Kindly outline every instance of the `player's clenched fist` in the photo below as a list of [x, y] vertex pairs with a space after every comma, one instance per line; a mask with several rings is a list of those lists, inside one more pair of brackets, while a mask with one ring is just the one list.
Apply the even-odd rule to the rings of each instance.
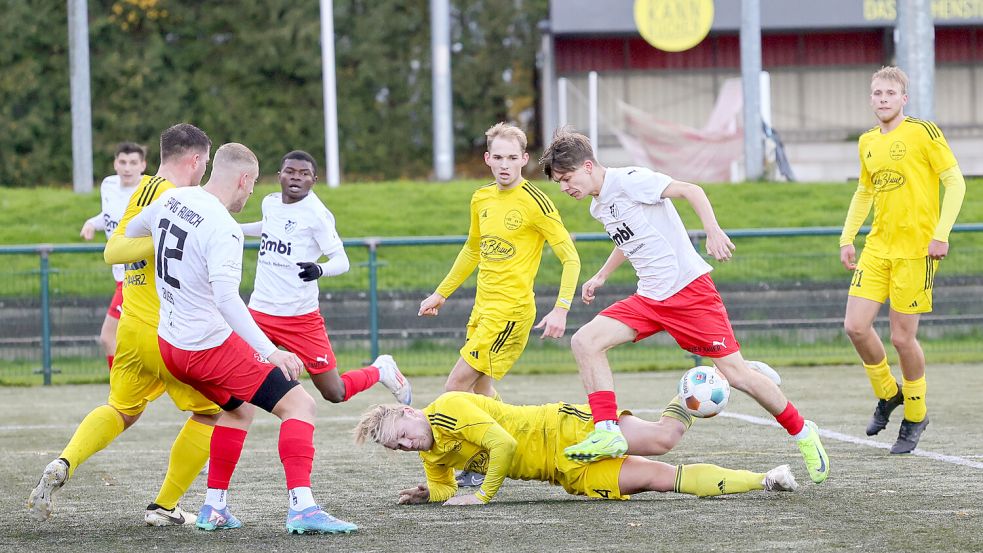
[[584, 304], [590, 304], [595, 298], [596, 290], [604, 284], [606, 279], [596, 275], [584, 283], [582, 287], [582, 300]]

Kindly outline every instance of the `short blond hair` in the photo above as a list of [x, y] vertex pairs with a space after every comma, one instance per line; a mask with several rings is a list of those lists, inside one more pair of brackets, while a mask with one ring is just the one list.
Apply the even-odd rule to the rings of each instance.
[[214, 158], [214, 166], [229, 166], [241, 170], [251, 170], [257, 173], [259, 169], [258, 158], [249, 148], [242, 144], [238, 143], [225, 143], [216, 152]]
[[367, 441], [378, 443], [390, 443], [395, 441], [395, 422], [398, 418], [403, 416], [404, 406], [393, 404], [384, 404], [375, 406], [364, 413], [353, 430], [353, 437], [355, 444], [361, 446]]
[[525, 152], [527, 147], [527, 137], [523, 130], [513, 125], [504, 122], [500, 122], [488, 129], [485, 134], [486, 138], [486, 148], [490, 151], [493, 141], [497, 138], [509, 138], [515, 140], [519, 145], [522, 152]]
[[895, 66], [884, 66], [874, 73], [871, 78], [871, 84], [874, 80], [881, 79], [891, 81], [900, 85], [902, 94], [907, 94], [907, 89], [909, 81], [908, 77], [904, 71], [900, 68]]

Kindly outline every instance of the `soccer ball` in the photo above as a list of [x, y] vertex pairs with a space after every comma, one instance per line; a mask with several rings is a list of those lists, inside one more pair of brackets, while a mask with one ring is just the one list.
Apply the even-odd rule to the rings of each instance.
[[729, 383], [724, 376], [713, 367], [701, 366], [688, 370], [679, 381], [678, 392], [680, 400], [690, 414], [696, 417], [703, 418], [713, 417], [722, 411], [727, 405], [730, 393]]

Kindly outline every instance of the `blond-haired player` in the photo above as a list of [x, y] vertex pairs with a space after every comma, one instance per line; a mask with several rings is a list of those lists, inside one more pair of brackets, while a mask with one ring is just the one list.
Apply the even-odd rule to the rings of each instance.
[[[536, 316], [536, 309], [533, 284], [541, 262], [544, 242], [548, 242], [562, 265], [561, 281], [555, 306], [534, 328], [543, 329], [542, 337], [560, 338], [564, 334], [567, 316], [580, 272], [580, 259], [558, 211], [547, 195], [522, 177], [522, 170], [529, 161], [525, 132], [513, 125], [498, 123], [486, 131], [487, 147], [484, 158], [496, 181], [477, 189], [471, 199], [468, 237], [453, 266], [434, 293], [421, 302], [419, 316], [436, 316], [447, 298], [478, 268], [475, 303], [467, 325], [467, 339], [445, 385], [445, 391], [467, 391], [495, 397], [494, 381], [499, 380], [509, 371], [524, 349]], [[462, 474], [461, 485], [480, 485], [480, 477]]]
[[126, 239], [125, 234], [129, 222], [166, 190], [177, 187], [197, 186], [203, 178], [212, 142], [202, 130], [190, 124], [182, 123], [166, 129], [160, 137], [161, 165], [156, 175], [144, 177], [133, 194], [117, 230], [109, 239], [104, 254], [107, 263], [126, 263], [123, 297], [123, 313], [119, 323], [113, 369], [110, 374], [110, 392], [107, 404], [97, 407], [86, 416], [59, 457], [48, 464], [28, 500], [28, 507], [35, 519], [46, 520], [52, 512], [52, 494], [63, 485], [88, 458], [106, 447], [138, 420], [148, 404], [166, 391], [178, 408], [192, 413], [172, 445], [167, 472], [158, 496], [146, 509], [145, 522], [153, 526], [179, 525], [194, 522], [195, 515], [182, 510], [177, 504], [208, 458], [211, 435], [221, 409], [190, 386], [175, 379], [164, 365], [157, 341], [159, 306], [154, 277], [155, 257], [151, 239]]
[[[885, 428], [894, 409], [904, 404], [904, 418], [891, 454], [909, 453], [915, 448], [928, 422], [926, 402], [925, 359], [917, 335], [920, 314], [931, 312], [933, 281], [940, 262], [949, 251], [948, 236], [959, 212], [965, 192], [965, 183], [955, 158], [939, 128], [932, 122], [905, 116], [908, 78], [898, 67], [884, 67], [872, 75], [870, 102], [879, 124], [859, 137], [860, 179], [852, 199], [840, 239], [840, 259], [845, 268], [854, 272], [849, 291], [844, 327], [864, 365], [878, 402], [865, 433], [873, 436]], [[890, 298], [890, 336], [901, 363], [902, 383], [898, 384], [889, 367], [884, 346], [873, 328], [873, 323], [883, 303]], [[853, 242], [872, 205], [875, 209], [872, 226], [858, 263]], [[940, 210], [939, 180], [946, 189]]]
[[[586, 438], [594, 428], [588, 406], [562, 403], [528, 406], [513, 406], [484, 396], [459, 392], [447, 392], [422, 410], [396, 405], [378, 405], [365, 413], [353, 432], [357, 443], [372, 441], [394, 450], [419, 451], [427, 482], [399, 492], [399, 504], [442, 502], [446, 505], [468, 505], [488, 503], [494, 498], [505, 478], [546, 481], [561, 486], [570, 494], [609, 499], [628, 499], [631, 494], [649, 491], [678, 492], [704, 497], [758, 490], [793, 491], [798, 487], [787, 464], [763, 473], [727, 469], [711, 464], [671, 465], [643, 457], [663, 454], [672, 449], [692, 423], [692, 417], [674, 400], [666, 409], [658, 422], [645, 421], [626, 411], [620, 412], [620, 422], [629, 445], [628, 456], [587, 464], [568, 460], [563, 453], [564, 448]], [[453, 473], [454, 468], [467, 468], [487, 475], [479, 490], [473, 494], [456, 495], [457, 485]]]

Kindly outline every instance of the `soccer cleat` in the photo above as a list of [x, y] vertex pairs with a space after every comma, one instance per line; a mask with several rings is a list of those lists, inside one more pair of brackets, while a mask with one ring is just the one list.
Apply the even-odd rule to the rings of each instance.
[[799, 487], [790, 469], [789, 465], [782, 465], [766, 472], [763, 482], [765, 491], [782, 492], [793, 492]]
[[811, 430], [808, 436], [797, 441], [797, 444], [804, 458], [808, 471], [810, 477], [813, 482], [818, 484], [824, 482], [828, 476], [830, 467], [828, 457], [822, 444], [820, 438], [816, 424], [811, 421], [805, 421], [805, 423]]
[[409, 381], [403, 376], [391, 355], [384, 354], [380, 356], [371, 364], [379, 370], [380, 382], [391, 391], [399, 403], [410, 406], [412, 398], [412, 390]]
[[456, 480], [458, 487], [480, 487], [484, 481], [485, 475], [475, 472], [464, 470], [457, 475]]
[[27, 507], [32, 517], [39, 521], [46, 521], [52, 513], [52, 494], [68, 480], [68, 463], [60, 458], [48, 463], [38, 483], [28, 498]]
[[765, 376], [775, 383], [777, 386], [781, 386], [782, 381], [780, 375], [769, 365], [760, 361], [756, 361], [746, 360], [745, 362], [749, 367]]
[[220, 510], [206, 504], [201, 508], [195, 524], [197, 528], [208, 531], [225, 530], [238, 528], [242, 526], [241, 521], [231, 514], [228, 506]]
[[290, 533], [302, 534], [306, 533], [325, 534], [337, 534], [342, 533], [347, 534], [357, 531], [357, 525], [336, 518], [322, 510], [319, 506], [315, 505], [301, 511], [289, 510], [286, 521], [286, 530]]
[[146, 525], [158, 527], [191, 524], [197, 517], [192, 513], [185, 511], [177, 504], [173, 509], [168, 510], [155, 503], [151, 503], [146, 510], [144, 518]]
[[590, 433], [586, 439], [579, 443], [563, 449], [565, 457], [570, 460], [584, 462], [592, 462], [607, 458], [616, 458], [624, 456], [628, 448], [627, 442], [620, 430], [610, 430], [596, 429]]
[[920, 422], [916, 423], [903, 419], [900, 426], [899, 434], [897, 440], [890, 450], [890, 454], [900, 454], [911, 453], [916, 447], [922, 433], [928, 425], [929, 421], [928, 416]]
[[899, 384], [897, 394], [889, 400], [879, 399], [876, 406], [873, 414], [866, 428], [866, 435], [871, 436], [876, 435], [887, 426], [891, 414], [895, 409], [903, 404], [904, 398]]

